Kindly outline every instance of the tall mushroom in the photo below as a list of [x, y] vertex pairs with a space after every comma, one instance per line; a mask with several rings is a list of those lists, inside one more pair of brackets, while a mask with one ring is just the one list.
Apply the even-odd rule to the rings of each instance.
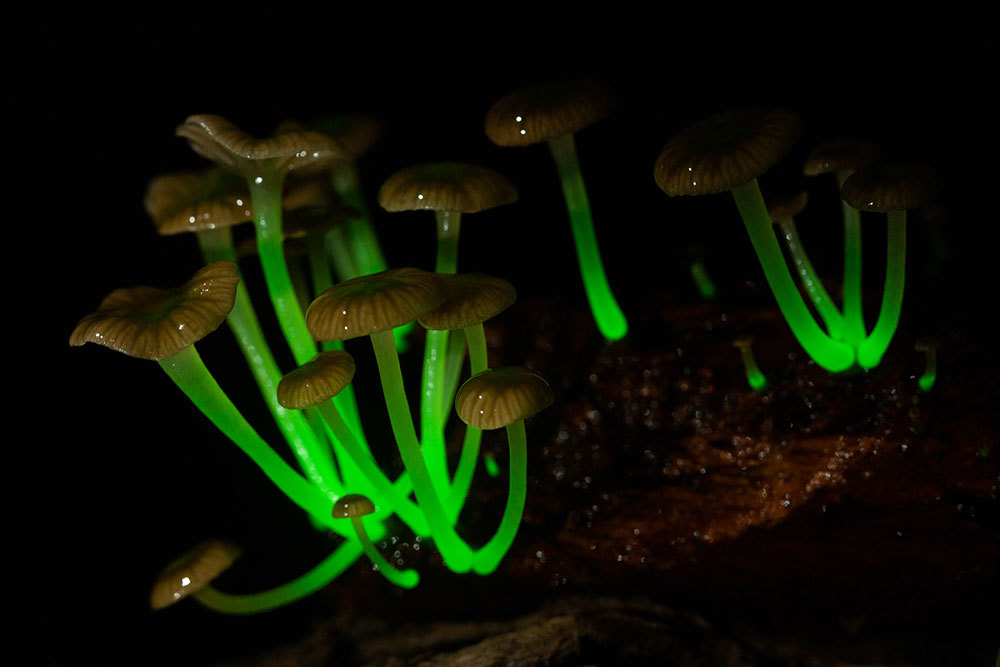
[[666, 143], [656, 162], [654, 176], [657, 185], [669, 196], [714, 194], [731, 192], [771, 289], [786, 320], [801, 345], [818, 364], [833, 372], [846, 370], [854, 364], [854, 350], [846, 344], [830, 337], [820, 329], [798, 291], [785, 262], [756, 179], [790, 150], [800, 131], [800, 121], [793, 113], [780, 109], [760, 109], [752, 108], [723, 112], [687, 128]]
[[627, 321], [612, 292], [604, 270], [585, 187], [574, 142], [574, 133], [606, 117], [613, 108], [613, 97], [607, 86], [593, 81], [576, 81], [533, 86], [510, 94], [497, 101], [489, 110], [485, 119], [485, 133], [498, 146], [524, 146], [547, 141], [557, 166], [568, 211], [584, 288], [596, 323], [603, 336], [610, 340], [619, 340], [627, 334]]

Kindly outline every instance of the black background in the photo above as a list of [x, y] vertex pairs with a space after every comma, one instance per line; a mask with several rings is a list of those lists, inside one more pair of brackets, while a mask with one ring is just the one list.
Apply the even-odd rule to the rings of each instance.
[[[172, 131], [189, 113], [219, 113], [259, 137], [287, 118], [309, 121], [330, 113], [368, 111], [383, 120], [384, 138], [358, 166], [369, 195], [392, 171], [421, 161], [458, 160], [487, 164], [511, 177], [521, 192], [519, 204], [469, 219], [463, 229], [461, 268], [500, 274], [514, 282], [523, 298], [551, 296], [583, 304], [554, 168], [544, 148], [499, 149], [482, 132], [483, 115], [496, 98], [525, 84], [592, 75], [610, 82], [620, 94], [618, 112], [576, 137], [609, 275], [627, 311], [642, 308], [642, 294], [659, 289], [692, 294], [684, 257], [698, 245], [721, 282], [759, 278], [748, 240], [726, 199], [670, 200], [652, 182], [652, 166], [662, 144], [682, 127], [734, 105], [781, 105], [800, 113], [806, 130], [795, 152], [762, 181], [764, 189], [787, 190], [804, 185], [798, 167], [807, 149], [824, 139], [847, 135], [873, 138], [894, 158], [930, 160], [945, 175], [945, 235], [967, 288], [941, 305], [942, 318], [985, 297], [997, 244], [993, 197], [995, 118], [986, 96], [996, 86], [990, 16], [977, 9], [954, 6], [919, 15], [821, 4], [807, 10], [716, 5], [633, 14], [618, 5], [540, 15], [533, 5], [465, 6], [455, 14], [421, 9], [344, 12], [341, 8], [255, 11], [160, 6], [138, 13], [40, 16], [21, 25], [34, 47], [12, 56], [17, 122], [11, 128], [17, 220], [8, 220], [5, 270], [10, 294], [4, 335], [14, 363], [7, 408], [7, 515], [16, 527], [8, 583], [38, 663], [168, 662], [197, 645], [211, 644], [207, 653], [187, 655], [185, 663], [227, 657], [294, 636], [319, 603], [311, 601], [256, 619], [220, 619], [192, 605], [155, 616], [146, 609], [149, 583], [165, 562], [201, 538], [217, 535], [241, 541], [247, 551], [245, 589], [275, 585], [316, 563], [329, 545], [183, 398], [153, 363], [124, 357], [93, 345], [70, 349], [66, 342], [75, 323], [116, 286], [180, 284], [200, 265], [193, 238], [158, 238], [142, 207], [143, 188], [154, 175], [204, 164]], [[429, 218], [373, 211], [390, 263], [431, 269], [434, 242]], [[236, 349], [222, 332], [198, 345], [223, 384], [267, 436], [272, 435]], [[931, 256], [936, 240], [916, 230], [909, 257], [916, 263]], [[816, 247], [837, 247], [836, 232], [803, 231]], [[817, 250], [818, 269], [835, 270], [840, 256]], [[879, 253], [876, 233], [868, 251]]]

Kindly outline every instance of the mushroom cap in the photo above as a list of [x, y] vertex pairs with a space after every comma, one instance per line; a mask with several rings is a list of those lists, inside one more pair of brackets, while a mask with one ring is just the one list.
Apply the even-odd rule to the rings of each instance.
[[880, 157], [882, 151], [874, 144], [865, 140], [853, 138], [842, 138], [824, 142], [814, 148], [806, 158], [803, 169], [803, 173], [810, 176], [847, 170], [854, 171], [874, 164]]
[[535, 373], [520, 367], [501, 367], [480, 372], [465, 382], [457, 393], [455, 403], [457, 413], [466, 424], [485, 430], [501, 428], [532, 416], [554, 402], [554, 395], [548, 383]]
[[773, 222], [778, 223], [789, 223], [793, 222], [794, 217], [803, 211], [808, 202], [808, 193], [804, 190], [792, 195], [788, 195], [776, 197], [767, 202], [767, 210]]
[[322, 132], [334, 138], [344, 149], [351, 158], [356, 159], [367, 153], [380, 137], [382, 132], [380, 124], [375, 117], [368, 114], [359, 113], [328, 116], [314, 123], [313, 127], [318, 131]]
[[103, 300], [96, 311], [82, 318], [71, 334], [70, 345], [78, 346], [88, 342], [97, 343], [131, 356], [153, 360], [170, 357], [214, 331], [226, 318], [234, 305], [239, 277], [235, 262], [219, 261], [202, 268], [186, 283], [175, 289], [167, 289], [144, 286], [114, 290]]
[[171, 605], [206, 586], [229, 568], [242, 552], [238, 546], [219, 540], [209, 540], [199, 544], [188, 552], [167, 566], [159, 575], [151, 591], [150, 602], [152, 610], [158, 610]]
[[361, 494], [348, 494], [338, 498], [334, 505], [332, 513], [333, 518], [341, 519], [348, 518], [357, 518], [375, 513], [375, 506], [372, 500]]
[[145, 209], [152, 219], [160, 235], [171, 235], [184, 232], [194, 232], [225, 227], [252, 221], [253, 213], [249, 196], [241, 180], [217, 168], [200, 172], [183, 172], [159, 176], [150, 182], [144, 200]]
[[383, 272], [354, 278], [335, 285], [321, 293], [311, 304], [306, 315], [308, 329], [315, 339], [321, 341], [346, 340], [383, 331], [412, 322], [438, 306], [444, 298], [435, 275], [415, 268], [389, 269]]
[[940, 194], [942, 186], [938, 173], [928, 164], [921, 162], [908, 162], [873, 166], [857, 171], [844, 182], [841, 191], [841, 195], [844, 201], [854, 208], [861, 210], [882, 212], [908, 210], [918, 208], [930, 202]]
[[277, 399], [279, 404], [288, 409], [303, 410], [320, 404], [336, 396], [352, 381], [355, 371], [355, 362], [350, 354], [341, 350], [329, 350], [320, 353], [311, 361], [284, 376], [279, 383], [277, 389]]
[[378, 199], [380, 206], [390, 212], [417, 210], [442, 210], [472, 213], [515, 202], [519, 196], [513, 183], [500, 173], [482, 166], [455, 162], [421, 164], [398, 171], [387, 179], [380, 189]]
[[495, 316], [513, 304], [516, 298], [516, 291], [513, 285], [504, 279], [477, 273], [465, 274], [438, 274], [439, 285], [444, 295], [444, 301], [436, 308], [418, 318], [421, 325], [428, 329], [437, 330], [455, 330], [481, 323]]
[[176, 129], [176, 135], [186, 138], [194, 151], [224, 168], [242, 173], [254, 171], [253, 162], [273, 159], [279, 169], [298, 170], [323, 167], [335, 160], [347, 157], [343, 147], [330, 136], [320, 132], [298, 129], [291, 131], [280, 131], [273, 137], [262, 139], [251, 137], [226, 119], [216, 115], [199, 114], [190, 116]]
[[485, 132], [492, 142], [501, 146], [524, 146], [554, 139], [569, 133], [574, 133], [606, 117], [614, 109], [614, 96], [608, 85], [592, 80], [582, 80], [536, 85], [508, 94], [492, 105], [485, 118]]
[[733, 347], [738, 349], [747, 348], [751, 347], [754, 341], [754, 337], [751, 335], [743, 335], [733, 339], [732, 343]]
[[927, 351], [939, 349], [942, 345], [941, 339], [935, 336], [924, 336], [917, 339], [914, 344], [914, 349], [917, 351]]
[[791, 149], [801, 130], [801, 124], [797, 116], [788, 110], [772, 108], [744, 108], [722, 112], [688, 127], [667, 142], [656, 161], [654, 172], [655, 183], [669, 196], [714, 194], [722, 193], [749, 182], [761, 175]]

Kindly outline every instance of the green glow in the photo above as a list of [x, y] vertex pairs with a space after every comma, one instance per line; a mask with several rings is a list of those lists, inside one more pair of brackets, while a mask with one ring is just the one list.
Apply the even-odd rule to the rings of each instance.
[[[301, 413], [287, 410], [278, 403], [276, 393], [281, 374], [264, 336], [243, 280], [238, 283], [235, 304], [227, 318], [227, 323], [237, 341], [250, 368], [263, 398], [283, 435], [294, 453], [301, 468], [318, 488], [324, 488], [333, 495], [340, 495], [344, 492], [332, 469], [332, 463], [323, 451], [323, 446]], [[197, 236], [206, 263], [223, 260], [237, 262], [230, 228], [200, 231]], [[319, 465], [326, 474], [313, 475]]]
[[520, 524], [525, 503], [527, 482], [527, 463], [525, 427], [522, 419], [506, 427], [510, 454], [510, 475], [508, 499], [499, 529], [492, 539], [476, 553], [473, 565], [474, 572], [483, 575], [488, 575], [494, 571], [512, 544]]
[[580, 269], [585, 291], [598, 328], [604, 337], [613, 341], [621, 339], [627, 334], [628, 324], [611, 290], [606, 277], [596, 237], [589, 205], [572, 134], [570, 133], [548, 142], [558, 170], [567, 206]]
[[370, 335], [378, 366], [391, 426], [405, 467], [410, 476], [416, 497], [428, 523], [432, 536], [448, 567], [458, 573], [469, 571], [472, 558], [472, 551], [453, 529], [437, 494], [423, 458], [407, 401], [397, 354], [391, 332], [378, 332]]
[[779, 223], [794, 264], [804, 287], [826, 327], [828, 333], [833, 339], [844, 340], [844, 324], [842, 316], [822, 284], [802, 244], [794, 221], [784, 222]]
[[[862, 237], [859, 212], [841, 199], [845, 236], [843, 296], [844, 340], [856, 349], [865, 337], [866, 333], [863, 311], [862, 288]], [[850, 170], [837, 172], [838, 185], [842, 187], [843, 183], [850, 174]]]
[[711, 300], [717, 297], [717, 290], [701, 260], [698, 260], [691, 263], [690, 268], [690, 273], [702, 298]]
[[779, 307], [797, 340], [816, 363], [833, 373], [849, 369], [854, 364], [854, 350], [842, 341], [833, 340], [820, 329], [799, 293], [786, 264], [774, 232], [773, 226], [762, 198], [757, 181], [755, 180], [732, 189], [732, 193], [768, 283], [777, 300]]
[[356, 265], [351, 250], [345, 225], [338, 225], [326, 233], [325, 240], [328, 255], [330, 256], [339, 281], [345, 281], [361, 275]]
[[464, 363], [466, 348], [466, 336], [456, 335], [449, 336], [446, 356], [445, 387], [442, 398], [441, 421], [440, 427], [444, 429], [450, 416], [451, 408], [447, 397], [455, 397]]
[[900, 316], [905, 283], [906, 211], [888, 211], [888, 231], [886, 276], [881, 309], [873, 330], [858, 348], [858, 362], [865, 369], [873, 368], [879, 364], [895, 333]]
[[349, 534], [331, 515], [333, 504], [332, 500], [294, 471], [255, 431], [221, 389], [198, 355], [195, 346], [191, 345], [176, 355], [159, 361], [160, 365], [181, 390], [203, 414], [250, 457], [283, 493], [320, 523], [342, 535]]
[[925, 371], [918, 380], [918, 386], [922, 391], [927, 392], [931, 390], [935, 383], [937, 375], [937, 356], [935, 348], [925, 349], [926, 361]]
[[356, 541], [350, 540], [340, 544], [332, 554], [307, 573], [287, 583], [272, 589], [252, 594], [235, 595], [222, 592], [211, 586], [207, 586], [191, 596], [206, 607], [218, 612], [243, 615], [260, 613], [284, 606], [303, 598], [321, 589], [351, 566], [362, 553], [362, 545]]
[[365, 553], [369, 559], [377, 568], [378, 572], [390, 582], [403, 588], [411, 589], [419, 583], [419, 574], [413, 569], [398, 570], [387, 561], [374, 546], [365, 529], [362, 517], [352, 517], [350, 520]]
[[306, 274], [306, 269], [304, 265], [303, 258], [298, 256], [286, 256], [286, 264], [288, 268], [289, 275], [296, 298], [301, 309], [306, 310], [311, 301], [309, 283]]
[[[447, 511], [454, 524], [466, 500], [475, 470], [481, 443], [482, 430], [467, 424], [462, 449], [450, 493], [445, 504]], [[470, 353], [470, 377], [487, 369], [487, 350], [483, 325], [481, 323], [463, 329]], [[450, 402], [454, 401], [453, 393]]]
[[741, 356], [745, 369], [747, 381], [752, 389], [756, 391], [760, 391], [768, 386], [768, 382], [766, 377], [762, 372], [757, 364], [750, 345], [739, 346]]
[[487, 452], [483, 457], [485, 469], [488, 475], [492, 478], [496, 478], [499, 474], [499, 467], [492, 453]]

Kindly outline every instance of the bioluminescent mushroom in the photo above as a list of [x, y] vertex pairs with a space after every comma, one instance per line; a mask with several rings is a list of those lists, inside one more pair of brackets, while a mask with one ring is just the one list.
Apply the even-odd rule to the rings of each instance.
[[771, 289], [785, 318], [794, 334], [807, 353], [821, 366], [833, 372], [846, 370], [854, 364], [854, 350], [844, 342], [833, 339], [819, 327], [801, 296], [787, 267], [756, 179], [790, 150], [800, 131], [800, 122], [792, 112], [779, 109], [739, 109], [718, 114], [685, 129], [667, 143], [656, 161], [654, 177], [657, 184], [668, 196], [714, 194], [731, 192]]
[[876, 323], [869, 335], [859, 344], [857, 353], [858, 363], [867, 370], [879, 364], [895, 333], [901, 311], [905, 280], [906, 232], [906, 210], [922, 207], [931, 201], [940, 193], [941, 183], [937, 172], [927, 163], [911, 162], [875, 166], [857, 171], [844, 182], [840, 196], [854, 209], [887, 213], [888, 220], [886, 276], [882, 303]]
[[593, 81], [575, 81], [534, 86], [510, 94], [497, 101], [489, 110], [485, 119], [485, 131], [490, 140], [500, 146], [524, 146], [547, 141], [556, 164], [567, 206], [584, 288], [596, 323], [603, 336], [610, 340], [619, 340], [627, 334], [627, 321], [612, 292], [605, 273], [574, 141], [574, 133], [606, 117], [613, 109], [613, 96], [607, 86]]
[[[188, 282], [176, 289], [141, 287], [114, 290], [103, 300], [96, 311], [82, 318], [71, 334], [70, 345], [77, 346], [93, 342], [134, 357], [158, 361], [161, 367], [200, 411], [251, 458], [283, 493], [320, 523], [336, 530], [344, 530], [329, 518], [330, 494], [319, 490], [296, 472], [261, 438], [224, 393], [202, 361], [195, 347], [196, 342], [219, 327], [234, 306], [239, 278], [235, 263], [219, 261], [200, 269]], [[305, 471], [312, 480], [322, 477], [314, 468]]]
[[[184, 172], [157, 177], [149, 184], [144, 200], [145, 208], [162, 236], [194, 231], [205, 262], [225, 261], [236, 262], [237, 254], [233, 246], [232, 226], [253, 221], [248, 194], [240, 178], [216, 168], [205, 172]], [[249, 366], [261, 393], [280, 430], [292, 449], [303, 471], [317, 471], [319, 475], [310, 479], [330, 493], [340, 493], [332, 463], [323, 433], [315, 433], [302, 415], [285, 410], [276, 399], [275, 392], [281, 373], [261, 329], [251, 298], [241, 280], [237, 285], [234, 305], [226, 320]]]
[[[419, 317], [418, 321], [431, 333], [437, 331], [463, 331], [469, 350], [471, 376], [488, 369], [487, 349], [483, 323], [510, 307], [516, 299], [516, 291], [512, 284], [500, 278], [481, 274], [438, 274], [439, 286], [446, 298], [437, 308]], [[447, 497], [445, 505], [454, 522], [460, 512], [468, 492], [478, 457], [482, 431], [473, 427], [467, 427], [459, 462], [449, 495], [445, 493], [449, 480], [443, 434], [449, 410], [442, 410], [442, 414], [435, 415], [438, 438], [422, 443], [432, 476], [439, 475], [438, 490]], [[457, 384], [457, 371], [439, 394], [439, 398], [450, 406]], [[453, 359], [452, 369], [459, 365]], [[430, 450], [431, 442], [436, 446]]]
[[208, 540], [201, 543], [165, 567], [156, 579], [150, 595], [150, 606], [154, 611], [165, 608], [203, 589], [232, 566], [243, 552], [238, 546], [221, 540]]
[[922, 337], [915, 341], [914, 349], [919, 352], [924, 352], [925, 356], [925, 370], [918, 380], [918, 386], [922, 391], [927, 392], [931, 390], [936, 382], [937, 374], [937, 351], [940, 347], [940, 340], [935, 337]]
[[[864, 338], [866, 333], [863, 314], [862, 297], [862, 248], [859, 212], [841, 200], [842, 213], [844, 224], [844, 244], [843, 315], [845, 341], [856, 348]], [[842, 187], [845, 180], [855, 171], [875, 163], [880, 158], [880, 150], [872, 143], [859, 139], [846, 138], [824, 142], [812, 150], [806, 158], [803, 169], [804, 175], [813, 176], [832, 172], [837, 179], [838, 189]]]
[[[335, 435], [338, 445], [347, 455], [337, 457], [341, 461], [346, 484], [354, 488], [364, 489], [366, 493], [377, 492], [384, 501], [387, 510], [396, 512], [417, 535], [428, 536], [426, 521], [418, 508], [407, 498], [411, 488], [408, 480], [401, 477], [395, 484], [385, 476], [370, 451], [355, 439], [331, 399], [341, 392], [353, 379], [355, 368], [353, 356], [341, 350], [330, 350], [321, 353], [313, 360], [286, 375], [278, 385], [277, 398], [281, 405], [290, 410], [303, 410], [317, 408]], [[354, 466], [344, 465], [349, 460]]]
[[739, 350], [744, 367], [747, 380], [750, 387], [756, 391], [760, 391], [768, 386], [768, 382], [766, 377], [760, 369], [753, 354], [752, 347], [754, 340], [752, 336], [742, 336], [733, 340], [733, 346]]
[[474, 555], [473, 568], [477, 573], [485, 575], [493, 572], [509, 549], [516, 535], [524, 509], [527, 485], [527, 449], [524, 421], [554, 402], [554, 394], [544, 379], [524, 368], [503, 367], [478, 373], [465, 382], [456, 395], [455, 408], [460, 418], [468, 425], [483, 430], [506, 428], [509, 447], [509, 492], [504, 512], [497, 533]]
[[408, 404], [397, 352], [392, 332], [394, 328], [415, 320], [438, 307], [444, 299], [437, 277], [433, 274], [413, 268], [400, 268], [357, 278], [335, 285], [318, 296], [308, 310], [306, 317], [310, 333], [319, 341], [346, 340], [367, 335], [371, 341], [375, 354], [390, 422], [400, 454], [432, 536], [450, 568], [457, 572], [467, 571], [471, 564], [472, 551], [454, 530], [426, 465]]
[[363, 550], [380, 574], [393, 583], [404, 588], [414, 588], [419, 582], [419, 574], [413, 569], [399, 570], [390, 564], [376, 549], [364, 525], [363, 518], [374, 513], [376, 508], [373, 502], [366, 496], [359, 494], [349, 494], [338, 499], [334, 505], [333, 514], [334, 519], [349, 519]]
[[808, 202], [808, 195], [804, 190], [794, 195], [772, 198], [768, 203], [768, 211], [773, 223], [779, 225], [801, 282], [825, 325], [829, 335], [839, 340], [843, 340], [843, 317], [824, 287], [811, 262], [800, 239], [794, 218], [805, 209]]
[[[515, 202], [518, 196], [516, 188], [507, 178], [495, 171], [481, 166], [454, 162], [420, 164], [394, 173], [380, 188], [378, 199], [380, 206], [390, 212], [434, 210], [437, 224], [437, 255], [434, 270], [440, 274], [454, 274], [457, 270], [461, 215], [479, 212]], [[421, 443], [432, 452], [428, 462], [439, 492], [444, 492], [445, 475], [443, 434], [440, 426], [449, 412], [444, 406], [451, 401], [444, 398], [449, 334], [447, 329], [432, 328], [427, 334], [421, 388]], [[461, 351], [461, 347], [453, 346], [454, 351]]]

